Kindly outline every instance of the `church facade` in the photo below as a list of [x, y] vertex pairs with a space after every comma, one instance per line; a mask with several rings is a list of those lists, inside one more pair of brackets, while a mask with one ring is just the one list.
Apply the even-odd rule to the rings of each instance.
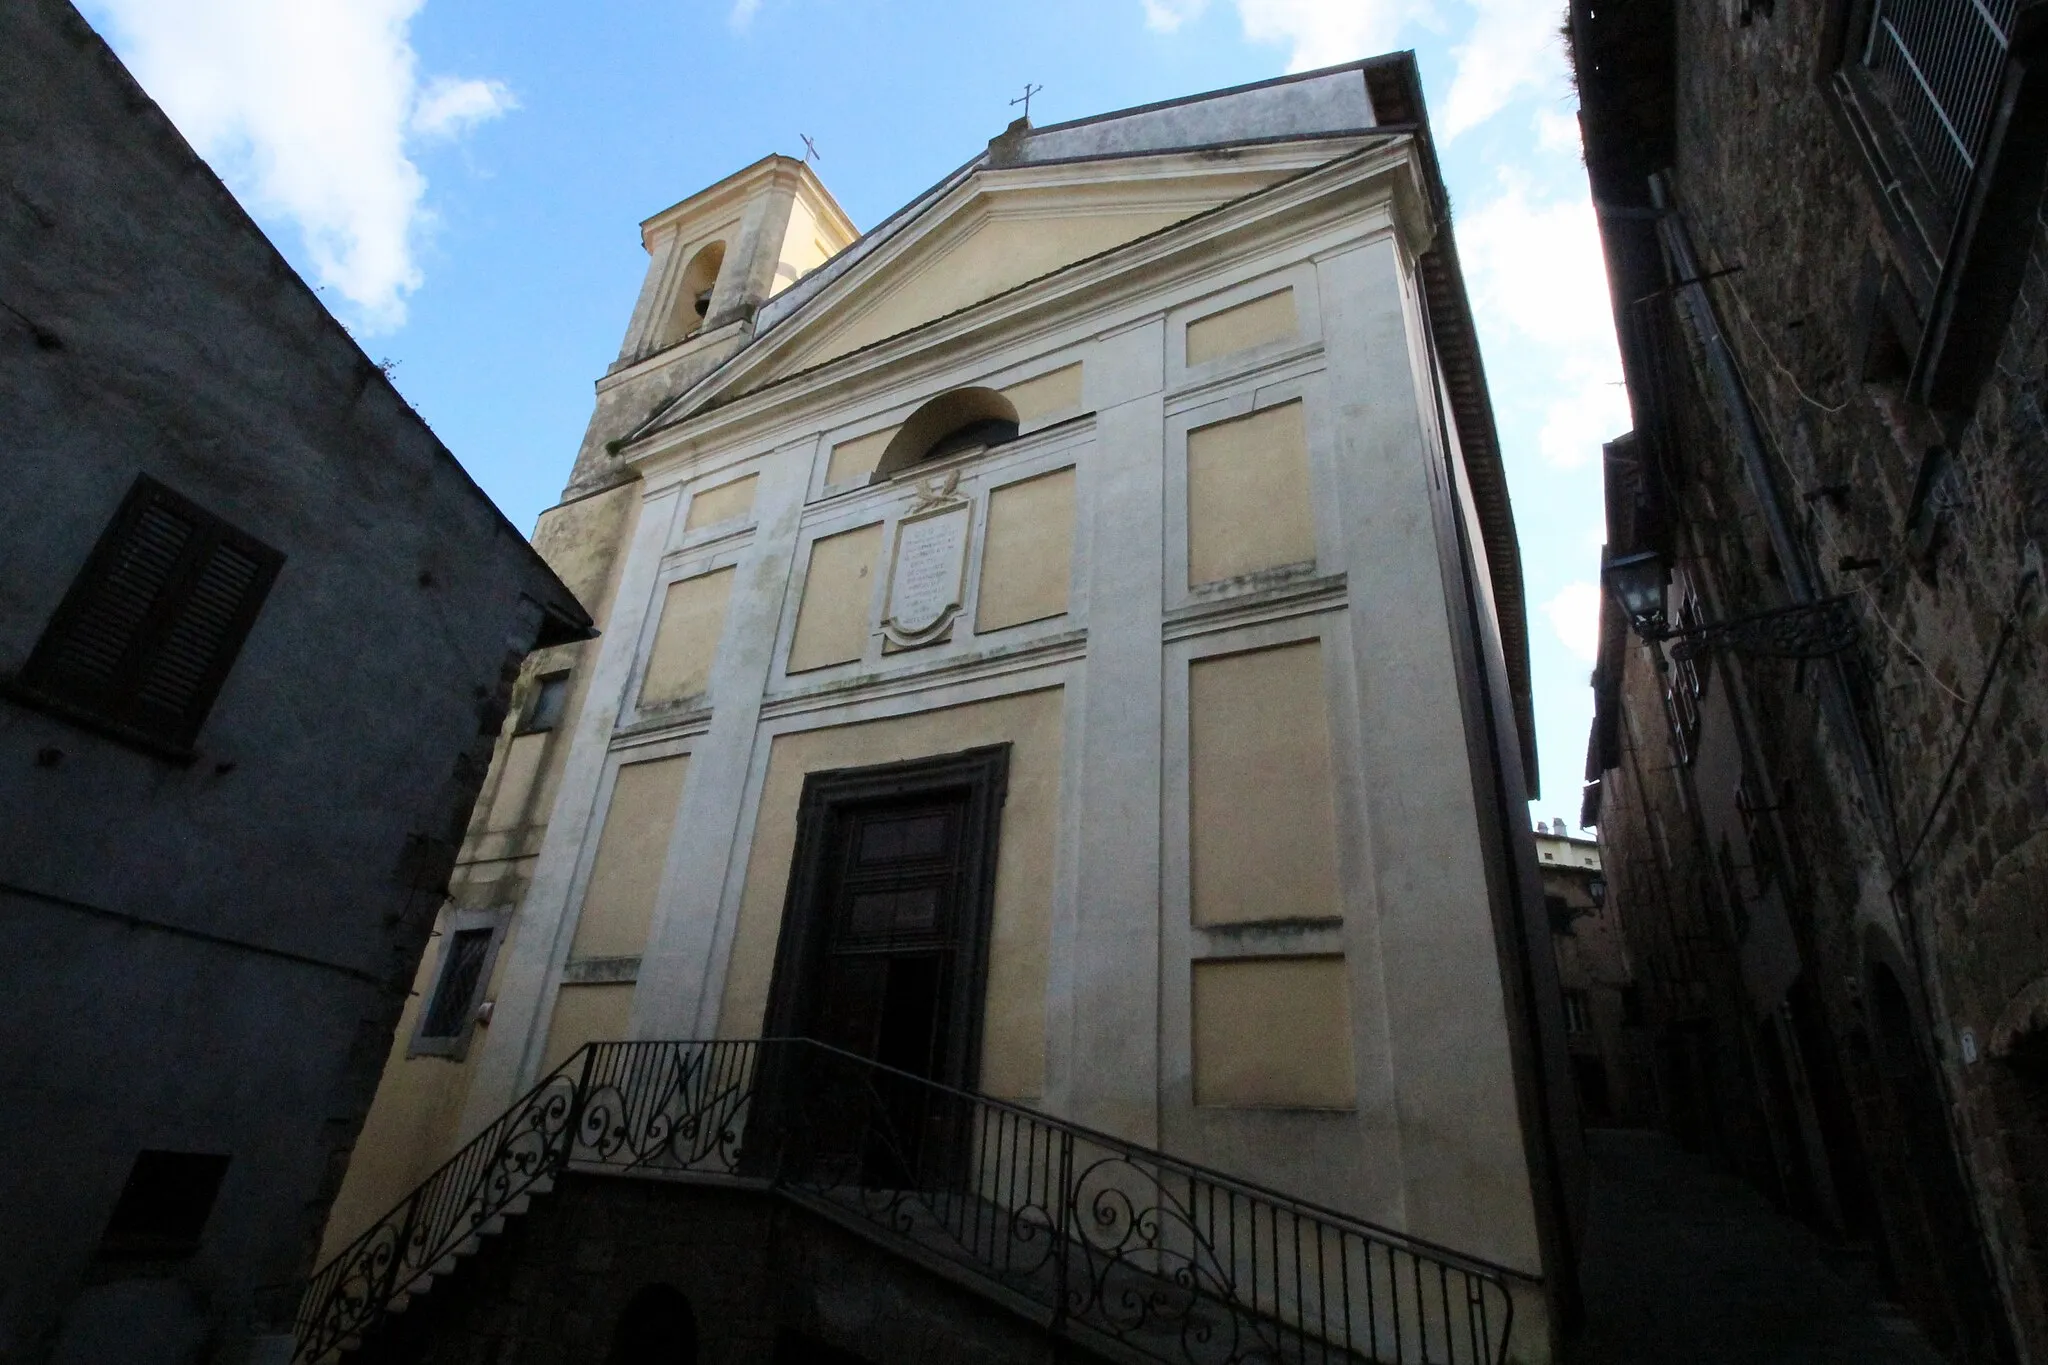
[[1514, 1359], [1545, 1360], [1568, 1274], [1579, 1165], [1562, 1029], [1525, 805], [1535, 773], [1519, 563], [1491, 412], [1412, 57], [1404, 54], [1041, 129], [1023, 121], [877, 228], [858, 234], [806, 163], [771, 156], [645, 222], [648, 276], [565, 493], [535, 542], [598, 618], [602, 636], [531, 660], [326, 1240], [334, 1256], [534, 1085], [595, 1041], [805, 1037], [935, 1084], [1013, 1104], [1498, 1266], [1515, 1301]]

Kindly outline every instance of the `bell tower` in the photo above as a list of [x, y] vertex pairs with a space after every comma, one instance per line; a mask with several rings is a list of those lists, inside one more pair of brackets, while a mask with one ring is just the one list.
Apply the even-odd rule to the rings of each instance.
[[856, 239], [857, 231], [806, 161], [772, 154], [644, 221], [640, 232], [650, 263], [618, 356], [597, 385], [597, 404], [563, 498], [579, 497], [632, 478], [620, 465], [613, 444], [750, 340], [754, 315], [762, 304]]

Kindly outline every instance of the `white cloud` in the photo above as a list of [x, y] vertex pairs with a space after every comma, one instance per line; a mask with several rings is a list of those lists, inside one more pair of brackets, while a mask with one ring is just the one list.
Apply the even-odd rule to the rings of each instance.
[[761, 0], [735, 0], [728, 14], [728, 24], [734, 31], [743, 31], [748, 28], [760, 7]]
[[354, 322], [371, 333], [403, 325], [406, 295], [422, 283], [413, 240], [426, 219], [424, 177], [407, 154], [406, 135], [451, 137], [514, 106], [509, 91], [496, 82], [435, 80], [422, 92], [408, 28], [421, 0], [100, 0], [96, 6], [124, 60], [183, 133], [260, 217], [287, 220], [300, 231], [316, 282], [333, 289], [355, 309]]
[[1563, 392], [1548, 404], [1538, 439], [1538, 449], [1550, 466], [1561, 469], [1576, 469], [1594, 460], [1603, 444], [1631, 428], [1632, 413], [1619, 376], [1589, 363], [1585, 356], [1568, 357], [1559, 380]]
[[1596, 456], [1602, 443], [1630, 429], [1631, 417], [1614, 338], [1605, 265], [1590, 197], [1581, 180], [1569, 198], [1536, 199], [1526, 178], [1504, 172], [1500, 195], [1458, 219], [1455, 229], [1479, 326], [1491, 351], [1521, 340], [1535, 344], [1550, 395], [1537, 444], [1542, 457], [1554, 468], [1581, 468]]
[[[1402, 24], [1412, 18], [1428, 18], [1434, 11], [1433, 0], [1234, 0], [1246, 40], [1254, 43], [1286, 45], [1289, 50], [1288, 71], [1300, 71], [1376, 55], [1391, 48]], [[1141, 0], [1148, 28], [1170, 34], [1205, 12], [1209, 0]]]
[[1583, 181], [1576, 181], [1571, 197], [1533, 199], [1528, 178], [1503, 171], [1500, 194], [1476, 210], [1458, 216], [1455, 232], [1482, 325], [1491, 316], [1548, 345], [1596, 349], [1608, 358], [1614, 355], [1611, 314], [1605, 267], [1592, 202]]
[[1583, 153], [1580, 127], [1577, 119], [1572, 113], [1556, 108], [1539, 108], [1535, 115], [1535, 127], [1539, 146], [1543, 151], [1579, 156]]
[[1569, 583], [1545, 603], [1542, 609], [1557, 637], [1574, 654], [1589, 663], [1597, 661], [1599, 629], [1600, 590], [1596, 584], [1582, 580]]
[[1494, 116], [1523, 94], [1549, 90], [1561, 93], [1565, 87], [1564, 56], [1559, 32], [1564, 16], [1563, 0], [1473, 0], [1474, 18], [1465, 40], [1452, 48], [1456, 69], [1443, 113], [1436, 121], [1441, 136], [1448, 140]]
[[1185, 22], [1199, 17], [1206, 10], [1207, 0], [1142, 0], [1147, 26], [1157, 32], [1171, 33], [1179, 29]]
[[451, 139], [518, 107], [518, 101], [509, 88], [501, 81], [438, 76], [429, 82], [419, 98], [412, 117], [412, 129], [426, 138]]
[[1391, 48], [1401, 26], [1411, 18], [1428, 17], [1435, 7], [1427, 0], [1236, 0], [1247, 40], [1290, 44], [1289, 71], [1300, 71], [1376, 55]]

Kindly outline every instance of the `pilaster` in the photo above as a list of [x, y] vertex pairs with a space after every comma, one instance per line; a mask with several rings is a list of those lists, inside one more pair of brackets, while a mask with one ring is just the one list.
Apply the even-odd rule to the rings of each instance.
[[1163, 568], [1163, 322], [1154, 320], [1103, 339], [1086, 359], [1086, 403], [1096, 411], [1096, 441], [1081, 511], [1090, 567], [1086, 592], [1089, 647], [1074, 744], [1078, 839], [1072, 933], [1054, 947], [1055, 1004], [1066, 1017], [1052, 1020], [1047, 1099], [1069, 1117], [1144, 1144], [1156, 1143], [1159, 1123], [1160, 876]]

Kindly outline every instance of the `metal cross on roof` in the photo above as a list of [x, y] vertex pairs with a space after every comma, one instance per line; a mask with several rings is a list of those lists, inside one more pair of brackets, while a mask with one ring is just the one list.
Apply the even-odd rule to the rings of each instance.
[[822, 160], [821, 155], [818, 151], [812, 138], [808, 135], [800, 133], [800, 137], [806, 148], [804, 159], [805, 163], [813, 163]]
[[1009, 102], [1013, 106], [1021, 103], [1024, 107], [1024, 117], [1028, 122], [1030, 110], [1030, 101], [1032, 97], [1043, 89], [1042, 85], [1027, 83], [1022, 96]]

